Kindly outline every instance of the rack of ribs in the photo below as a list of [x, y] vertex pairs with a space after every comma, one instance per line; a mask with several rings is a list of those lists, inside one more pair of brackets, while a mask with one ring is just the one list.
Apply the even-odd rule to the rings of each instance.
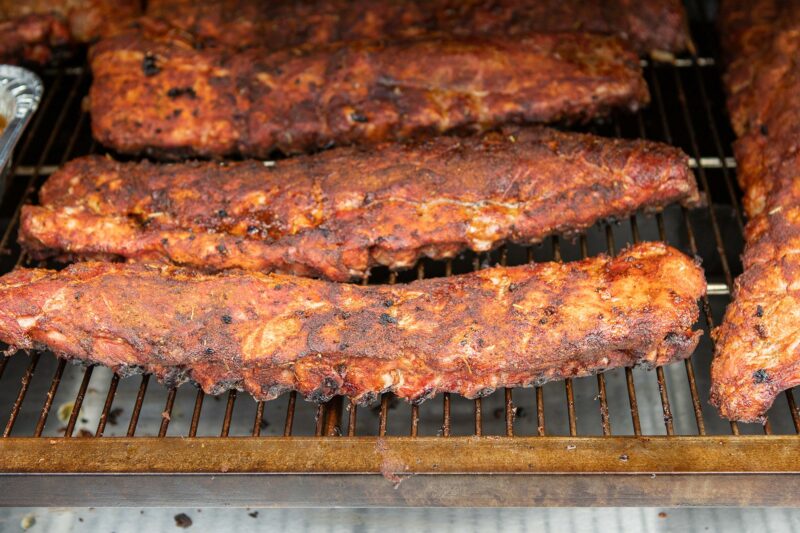
[[744, 206], [749, 219], [745, 232], [746, 245], [743, 257], [744, 273], [736, 280], [733, 302], [728, 308], [721, 326], [715, 330], [716, 352], [712, 368], [711, 400], [726, 418], [749, 422], [764, 421], [766, 413], [780, 392], [800, 384], [800, 253], [800, 190], [797, 185], [800, 172], [800, 153], [796, 148], [800, 135], [800, 68], [796, 62], [800, 52], [800, 1], [780, 2], [772, 0], [753, 2], [731, 0], [723, 5], [722, 17], [727, 55], [731, 61], [726, 76], [729, 110], [738, 139], [734, 145], [739, 180], [745, 192]]
[[0, 0], [0, 63], [15, 63], [21, 60], [38, 63], [46, 63], [52, 59], [53, 51], [79, 43], [90, 43], [105, 35], [111, 35], [119, 32], [141, 14], [141, 6], [139, 0]]
[[694, 261], [671, 247], [656, 242], [636, 245], [614, 258], [599, 256], [572, 263], [544, 263], [491, 268], [464, 275], [418, 281], [403, 285], [359, 286], [283, 275], [233, 270], [211, 275], [172, 266], [99, 262], [75, 264], [62, 271], [19, 269], [0, 278], [0, 340], [17, 349], [49, 349], [59, 356], [107, 366], [123, 374], [142, 368], [172, 386], [191, 379], [212, 395], [232, 387], [247, 391], [259, 400], [270, 400], [291, 389], [319, 402], [341, 394], [365, 403], [388, 391], [414, 403], [445, 391], [475, 398], [498, 388], [525, 386], [637, 364], [656, 366], [690, 356], [702, 332], [691, 329], [699, 315], [696, 302], [705, 292], [704, 274]]
[[237, 48], [260, 46], [276, 49], [307, 44], [323, 44], [335, 41], [393, 38], [437, 31], [460, 35], [520, 35], [533, 32], [578, 31], [616, 35], [626, 39], [639, 52], [679, 52], [685, 49], [689, 41], [685, 10], [680, 0], [651, 0], [647, 2], [633, 2], [629, 0], [497, 0], [344, 0], [280, 1], [265, 2], [258, 0], [149, 0], [147, 15], [166, 21], [174, 27], [193, 34], [206, 43], [215, 43]]
[[98, 141], [119, 152], [170, 158], [189, 156], [216, 157], [235, 154], [265, 158], [276, 150], [294, 153], [360, 142], [372, 142], [454, 131], [484, 130], [505, 123], [575, 121], [603, 115], [615, 108], [635, 110], [650, 100], [638, 57], [614, 37], [575, 33], [503, 37], [470, 38], [427, 36], [387, 42], [339, 43], [321, 47], [295, 48], [273, 52], [258, 47], [236, 52], [222, 47], [200, 47], [191, 38], [147, 27], [100, 41], [89, 54], [93, 77], [90, 98], [93, 134]]
[[481, 253], [508, 241], [532, 245], [555, 233], [578, 233], [602, 218], [623, 218], [640, 209], [654, 211], [676, 201], [690, 207], [700, 201], [695, 180], [680, 149], [649, 141], [612, 139], [536, 127], [507, 129], [477, 137], [442, 137], [414, 143], [385, 143], [369, 149], [345, 147], [273, 162], [191, 162], [174, 164], [124, 163], [97, 156], [75, 159], [49, 178], [40, 191], [40, 205], [22, 207], [19, 241], [35, 259], [57, 256], [86, 258], [119, 257], [143, 261], [167, 262], [212, 271], [234, 268], [318, 276], [341, 281], [365, 275], [371, 266], [384, 265], [394, 269], [411, 267], [422, 255], [436, 259], [453, 257], [467, 248]]

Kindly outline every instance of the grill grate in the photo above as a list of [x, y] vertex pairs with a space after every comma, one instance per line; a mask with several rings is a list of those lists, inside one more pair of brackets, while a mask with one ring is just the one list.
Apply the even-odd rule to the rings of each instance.
[[[0, 424], [6, 416], [3, 437], [218, 436], [222, 438], [237, 436], [315, 436], [324, 441], [341, 436], [413, 437], [500, 436], [550, 436], [589, 437], [681, 435], [714, 436], [708, 444], [724, 435], [800, 433], [800, 413], [791, 390], [770, 411], [767, 425], [727, 423], [707, 403], [712, 343], [708, 333], [720, 320], [730, 297], [733, 279], [741, 270], [739, 258], [743, 245], [743, 219], [730, 144], [733, 138], [725, 113], [717, 50], [710, 24], [704, 22], [693, 27], [699, 52], [669, 64], [645, 64], [645, 72], [654, 102], [647, 110], [588, 125], [587, 130], [607, 136], [650, 138], [679, 146], [690, 155], [700, 186], [710, 200], [705, 208], [689, 211], [676, 205], [655, 216], [636, 215], [616, 223], [599, 223], [573, 241], [554, 237], [535, 247], [507, 246], [489, 253], [467, 254], [446, 262], [422, 261], [415, 268], [394, 274], [378, 268], [360, 283], [393, 283], [476, 270], [494, 264], [512, 265], [533, 261], [578, 259], [603, 252], [613, 254], [629, 243], [659, 239], [702, 259], [709, 283], [709, 295], [702, 300], [699, 326], [706, 332], [693, 358], [650, 372], [639, 369], [618, 369], [597, 376], [550, 383], [532, 389], [500, 390], [483, 399], [471, 400], [445, 394], [413, 407], [386, 393], [375, 406], [359, 407], [339, 397], [317, 407], [290, 393], [272, 402], [257, 402], [234, 391], [211, 399], [190, 386], [168, 389], [144, 377], [122, 379], [105, 368], [70, 365], [44, 352], [0, 360]], [[85, 67], [76, 66], [45, 72], [46, 97], [19, 149], [0, 208], [2, 234], [0, 272], [31, 263], [15, 243], [20, 206], [35, 199], [35, 192], [47, 176], [71, 157], [103, 151], [91, 140], [88, 116], [81, 103], [91, 79]]]
[[[360, 408], [339, 398], [315, 408], [291, 395], [281, 401], [257, 403], [229, 391], [226, 399], [209, 401], [198, 391], [189, 409], [191, 388], [165, 390], [145, 376], [121, 380], [103, 369], [75, 367], [42, 353], [0, 361], [4, 395], [0, 397], [0, 413], [8, 413], [2, 436], [73, 436], [76, 429], [82, 434], [105, 435], [204, 435], [276, 435], [311, 434], [321, 436], [458, 434], [491, 435], [649, 435], [795, 432], [800, 420], [792, 393], [787, 393], [785, 409], [774, 409], [766, 426], [726, 424], [705, 404], [711, 344], [707, 334], [696, 354], [684, 363], [683, 377], [677, 364], [651, 372], [629, 369], [523, 390], [500, 390], [489, 398], [473, 400], [471, 410], [466, 400], [443, 395], [420, 406], [399, 406], [389, 393], [374, 408]], [[656, 216], [637, 215], [621, 222], [599, 224], [572, 242], [554, 237], [535, 247], [508, 246], [490, 253], [470, 254], [445, 262], [422, 261], [414, 269], [394, 274], [378, 268], [361, 283], [388, 283], [475, 270], [494, 264], [510, 265], [543, 260], [573, 260], [602, 252], [613, 254], [626, 244], [658, 238], [703, 259], [710, 285], [709, 296], [701, 302], [704, 316], [700, 323], [706, 333], [717, 323], [728, 300], [741, 249], [743, 220], [730, 149], [731, 134], [723, 110], [718, 66], [711, 43], [698, 41], [704, 55], [678, 59], [671, 65], [646, 63], [645, 72], [654, 99], [650, 108], [635, 115], [622, 115], [586, 126], [590, 131], [609, 136], [651, 138], [680, 146], [691, 156], [699, 184], [710, 200], [706, 208], [690, 212], [675, 206]], [[103, 153], [90, 137], [88, 115], [81, 105], [90, 81], [86, 67], [71, 67], [45, 73], [47, 96], [21, 147], [2, 206], [2, 248], [9, 251], [0, 264], [4, 272], [30, 263], [14, 242], [20, 206], [35, 199], [35, 193], [45, 178], [68, 159], [88, 153]], [[72, 413], [61, 425], [50, 415], [55, 407], [62, 415], [71, 401]], [[206, 424], [209, 410], [223, 419], [215, 432]], [[119, 408], [129, 419], [126, 433], [117, 423]], [[279, 405], [284, 411], [280, 425], [276, 411]], [[129, 390], [137, 378], [139, 390]]]

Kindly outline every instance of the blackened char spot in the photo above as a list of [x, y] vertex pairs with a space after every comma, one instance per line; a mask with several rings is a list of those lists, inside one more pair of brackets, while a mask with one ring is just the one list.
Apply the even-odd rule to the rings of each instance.
[[764, 312], [763, 308], [759, 303], [756, 308], [755, 316], [759, 318], [763, 317]]
[[[310, 401], [316, 403], [323, 403], [329, 401], [333, 396], [335, 391], [336, 385], [330, 378], [326, 378], [323, 383], [321, 387], [312, 392], [307, 398]], [[327, 386], [330, 381], [334, 385]]]
[[394, 324], [398, 323], [397, 319], [386, 313], [382, 313], [380, 316], [379, 320], [382, 325]]
[[316, 390], [310, 394], [307, 398], [308, 401], [316, 403], [322, 403], [326, 402], [330, 398], [328, 398], [323, 390]]
[[366, 406], [371, 404], [377, 401], [378, 395], [376, 392], [370, 391], [361, 395], [358, 399], [358, 404], [361, 406]]
[[363, 114], [359, 112], [355, 111], [350, 114], [351, 121], [359, 123], [364, 123], [368, 122], [368, 117]]
[[435, 389], [431, 387], [426, 387], [419, 395], [411, 400], [412, 405], [418, 405], [428, 399], [432, 398], [435, 394]]
[[183, 96], [193, 99], [197, 98], [196, 97], [196, 93], [192, 87], [173, 87], [168, 90], [167, 95], [170, 98], [177, 98]]
[[144, 75], [149, 77], [158, 74], [160, 70], [156, 63], [156, 57], [149, 53], [144, 56], [142, 68]]
[[765, 369], [757, 369], [753, 374], [753, 379], [754, 383], [759, 384], [766, 383], [770, 381], [770, 377]]
[[176, 387], [180, 385], [186, 381], [187, 377], [187, 372], [183, 369], [176, 367], [170, 367], [161, 377], [162, 383], [169, 388]]

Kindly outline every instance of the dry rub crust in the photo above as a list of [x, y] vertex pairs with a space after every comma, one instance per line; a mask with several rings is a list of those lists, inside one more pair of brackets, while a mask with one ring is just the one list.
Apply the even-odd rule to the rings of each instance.
[[692, 259], [661, 243], [644, 243], [623, 251], [617, 258], [600, 256], [573, 263], [545, 263], [485, 269], [471, 274], [413, 282], [406, 285], [359, 286], [282, 275], [235, 271], [210, 276], [176, 267], [112, 263], [78, 263], [62, 271], [19, 269], [0, 278], [0, 340], [16, 348], [48, 348], [59, 356], [107, 365], [119, 372], [139, 368], [172, 385], [191, 379], [211, 394], [234, 386], [266, 401], [292, 389], [315, 401], [323, 401], [338, 393], [364, 403], [389, 390], [408, 401], [421, 401], [443, 390], [473, 398], [501, 387], [525, 386], [637, 364], [661, 365], [690, 356], [702, 332], [691, 329], [698, 317], [697, 301], [705, 292], [704, 274]]
[[196, 49], [196, 42], [156, 28], [146, 28], [103, 40], [92, 51], [90, 60], [94, 78], [90, 93], [93, 134], [100, 142], [120, 152], [148, 154], [161, 157], [244, 155], [265, 158], [277, 149], [289, 154], [345, 144], [407, 138], [450, 131], [482, 130], [502, 123], [539, 122], [586, 119], [604, 114], [614, 108], [636, 109], [648, 102], [649, 96], [638, 59], [618, 38], [576, 33], [537, 34], [526, 37], [467, 38], [428, 36], [384, 43], [364, 42], [271, 52], [257, 47], [239, 52], [221, 48]]
[[473, 0], [315, 0], [303, 2], [292, 1], [230, 0], [149, 0], [147, 14], [193, 34], [206, 43], [212, 42], [239, 48], [258, 46], [276, 49], [307, 44], [321, 44], [344, 40], [381, 39], [441, 31], [461, 35], [520, 35], [532, 32], [579, 31], [616, 35], [626, 39], [640, 53], [659, 51], [678, 52], [685, 50], [689, 39], [685, 12], [681, 0], [651, 0], [644, 2], [629, 0]]
[[28, 62], [44, 64], [50, 61], [54, 48], [60, 48], [70, 43], [69, 30], [62, 18], [49, 14], [35, 14], [26, 16], [0, 20], [0, 63], [9, 63]]
[[582, 231], [599, 219], [624, 217], [640, 209], [655, 211], [677, 200], [690, 207], [699, 200], [695, 179], [681, 150], [660, 143], [609, 139], [537, 127], [506, 130], [468, 138], [443, 137], [412, 144], [383, 144], [370, 149], [347, 147], [265, 164], [258, 161], [225, 164], [192, 162], [178, 164], [122, 163], [98, 156], [75, 159], [47, 180], [40, 193], [40, 206], [23, 206], [19, 241], [36, 258], [58, 255], [87, 258], [109, 255], [142, 261], [170, 262], [211, 271], [234, 268], [320, 276], [337, 281], [362, 276], [373, 266], [411, 267], [422, 255], [438, 259], [451, 257], [464, 250], [487, 251], [506, 241], [535, 244], [550, 234]]
[[800, 383], [800, 206], [798, 139], [800, 135], [800, 69], [796, 60], [800, 55], [800, 1], [787, 2], [730, 0], [724, 4], [723, 31], [728, 35], [726, 52], [731, 61], [726, 77], [732, 123], [739, 137], [735, 145], [739, 181], [745, 191], [745, 207], [749, 220], [746, 229], [746, 246], [743, 258], [744, 273], [736, 280], [733, 303], [729, 306], [722, 325], [713, 332], [717, 342], [712, 372], [711, 400], [726, 418], [748, 422], [761, 421], [779, 393]]
[[0, 0], [0, 62], [5, 63], [23, 61], [46, 63], [51, 59], [53, 50], [78, 43], [90, 43], [103, 36], [108, 36], [119, 32], [141, 14], [141, 6], [139, 0]]

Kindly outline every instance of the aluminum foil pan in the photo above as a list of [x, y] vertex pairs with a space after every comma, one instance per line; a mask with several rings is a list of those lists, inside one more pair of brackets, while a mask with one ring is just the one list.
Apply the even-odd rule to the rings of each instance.
[[17, 66], [5, 65], [0, 65], [0, 172], [3, 187], [5, 183], [5, 177], [9, 167], [14, 148], [31, 117], [37, 108], [43, 92], [43, 86], [39, 77], [29, 70]]

